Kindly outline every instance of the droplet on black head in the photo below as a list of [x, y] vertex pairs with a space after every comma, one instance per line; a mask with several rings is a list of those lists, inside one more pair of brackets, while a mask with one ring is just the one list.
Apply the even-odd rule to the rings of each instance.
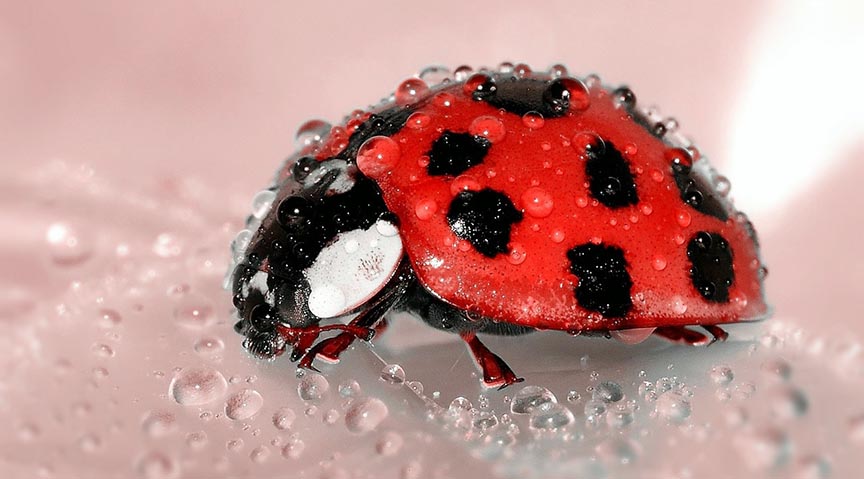
[[622, 249], [612, 245], [586, 243], [568, 250], [567, 256], [571, 266], [571, 272], [580, 279], [574, 292], [579, 305], [590, 311], [599, 312], [607, 317], [623, 317], [632, 307], [630, 292], [633, 283], [627, 270], [627, 263]]
[[249, 315], [249, 322], [254, 329], [261, 331], [273, 329], [278, 320], [277, 314], [270, 306], [265, 303], [260, 303], [252, 308]]
[[432, 149], [428, 152], [429, 162], [427, 169], [429, 175], [434, 176], [448, 175], [457, 176], [472, 167], [482, 163], [492, 144], [484, 137], [467, 133], [458, 133], [450, 131], [446, 131], [432, 143]]
[[728, 214], [727, 209], [722, 200], [713, 190], [708, 179], [694, 172], [694, 168], [686, 164], [672, 163], [671, 168], [676, 184], [679, 190], [681, 199], [689, 206], [702, 213], [708, 215], [713, 216], [725, 222], [728, 218]]
[[314, 208], [312, 204], [308, 199], [298, 196], [291, 196], [283, 200], [280, 204], [277, 211], [277, 219], [280, 224], [287, 228], [295, 227], [300, 225], [311, 217], [314, 212]]
[[522, 116], [530, 112], [538, 112], [545, 118], [553, 118], [565, 115], [569, 109], [570, 92], [562, 80], [549, 81], [532, 78], [500, 77], [495, 80], [495, 88], [493, 94], [478, 96], [474, 94], [475, 99], [484, 101], [494, 107], [516, 115]]
[[704, 299], [711, 302], [724, 303], [729, 301], [729, 289], [734, 282], [733, 257], [727, 240], [718, 233], [700, 231], [690, 239], [687, 249], [687, 256], [691, 263], [690, 274], [692, 284]]
[[613, 91], [613, 97], [616, 102], [620, 105], [628, 109], [633, 108], [636, 104], [636, 97], [633, 91], [629, 87], [623, 86]]
[[589, 189], [593, 197], [608, 208], [619, 208], [639, 203], [634, 177], [630, 170], [629, 165], [612, 143], [606, 141], [604, 147], [593, 150], [587, 150], [586, 172], [589, 182]]
[[562, 114], [568, 110], [570, 105], [570, 92], [564, 83], [561, 79], [556, 79], [547, 86], [543, 93], [543, 101], [549, 108], [557, 113]]
[[487, 188], [479, 191], [464, 191], [459, 193], [450, 204], [447, 216], [451, 229], [457, 237], [469, 241], [476, 250], [488, 257], [493, 257], [500, 253], [507, 253], [510, 240], [512, 225], [522, 220], [523, 216], [514, 206], [511, 200], [501, 192]]
[[319, 163], [315, 158], [309, 157], [302, 157], [296, 161], [292, 168], [292, 175], [295, 180], [302, 183], [319, 165]]

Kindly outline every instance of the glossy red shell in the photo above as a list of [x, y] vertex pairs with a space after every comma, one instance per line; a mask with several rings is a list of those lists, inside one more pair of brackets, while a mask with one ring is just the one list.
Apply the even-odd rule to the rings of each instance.
[[[403, 129], [390, 137], [399, 145], [399, 159], [388, 173], [375, 177], [389, 209], [399, 217], [402, 239], [418, 279], [436, 296], [462, 309], [505, 322], [537, 328], [573, 331], [604, 330], [680, 325], [717, 324], [758, 319], [767, 313], [762, 287], [762, 265], [746, 219], [727, 204], [731, 214], [727, 222], [702, 213], [684, 203], [672, 173], [669, 153], [674, 146], [651, 134], [614, 101], [609, 91], [596, 84], [589, 90], [590, 106], [583, 111], [572, 111], [562, 117], [544, 119], [539, 127], [535, 118], [526, 119], [471, 98], [458, 83], [430, 94], [449, 95], [448, 101], [428, 101], [412, 108], [424, 115], [422, 124]], [[608, 318], [579, 306], [573, 291], [580, 279], [571, 273], [566, 253], [576, 245], [590, 242], [616, 245], [624, 251], [633, 284], [630, 295], [634, 306], [624, 317]], [[446, 217], [450, 202], [460, 190], [487, 187], [506, 193], [525, 218], [511, 229], [510, 253], [487, 258], [452, 233]], [[629, 163], [639, 195], [639, 204], [616, 209], [608, 208], [592, 198], [588, 188], [583, 155], [579, 148], [580, 134], [594, 133], [616, 144]], [[733, 254], [734, 283], [729, 290], [729, 302], [719, 303], [704, 300], [690, 279], [690, 263], [686, 255], [687, 241], [699, 231], [719, 232], [728, 241]], [[481, 163], [459, 176], [429, 176], [425, 167], [433, 141], [444, 131], [471, 132], [492, 126], [495, 144]], [[499, 132], [495, 118], [504, 128]]]

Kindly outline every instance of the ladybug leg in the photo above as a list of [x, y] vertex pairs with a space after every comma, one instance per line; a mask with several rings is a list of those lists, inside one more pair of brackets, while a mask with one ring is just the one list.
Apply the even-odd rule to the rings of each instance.
[[383, 331], [386, 327], [381, 325], [387, 312], [399, 302], [414, 279], [413, 272], [408, 261], [404, 260], [394, 279], [378, 296], [370, 302], [371, 306], [357, 315], [347, 326], [354, 328], [360, 328], [368, 334], [360, 335], [352, 331], [345, 331], [334, 337], [328, 338], [323, 340], [304, 353], [298, 367], [302, 368], [313, 369], [312, 363], [318, 356], [331, 362], [338, 362], [340, 354], [346, 350], [357, 338], [370, 341], [379, 331]]
[[499, 386], [499, 390], [504, 388], [510, 385], [524, 381], [524, 379], [517, 377], [508, 365], [498, 356], [489, 350], [479, 339], [473, 331], [464, 331], [459, 334], [469, 347], [477, 363], [480, 367], [483, 373], [484, 381], [486, 387], [492, 387]]
[[713, 341], [705, 335], [701, 333], [682, 326], [671, 326], [667, 327], [657, 327], [653, 333], [672, 342], [694, 346], [700, 346], [709, 344]]
[[728, 338], [729, 334], [719, 326], [715, 325], [705, 325], [700, 326], [707, 331], [712, 337], [712, 339], [709, 345], [714, 343], [718, 341], [725, 342]]

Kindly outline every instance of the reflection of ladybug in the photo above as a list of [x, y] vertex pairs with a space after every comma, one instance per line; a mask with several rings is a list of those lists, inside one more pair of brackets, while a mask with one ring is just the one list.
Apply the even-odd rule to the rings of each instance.
[[[240, 320], [234, 328], [246, 337], [244, 346], [258, 356], [273, 358], [292, 345], [292, 358], [309, 368], [317, 355], [333, 361], [357, 337], [368, 340], [389, 310], [409, 310], [434, 327], [458, 333], [467, 343], [483, 372], [485, 384], [506, 386], [519, 380], [505, 363], [482, 344], [475, 333], [515, 335], [539, 329], [602, 333], [633, 341], [654, 334], [691, 344], [708, 343], [708, 336], [684, 326], [699, 325], [717, 340], [727, 336], [717, 324], [756, 319], [766, 314], [757, 239], [750, 223], [725, 197], [729, 186], [674, 129], [674, 120], [660, 121], [655, 112], [639, 108], [630, 89], [607, 90], [593, 75], [580, 82], [559, 66], [540, 74], [521, 66], [443, 82], [431, 88], [421, 79], [405, 80], [391, 99], [369, 112], [355, 111], [341, 127], [314, 121], [301, 131], [308, 142], [278, 173], [273, 187], [259, 195], [256, 213], [234, 244], [233, 293]], [[321, 320], [355, 315], [349, 324], [320, 325]], [[339, 329], [340, 335], [315, 343], [321, 332]]]

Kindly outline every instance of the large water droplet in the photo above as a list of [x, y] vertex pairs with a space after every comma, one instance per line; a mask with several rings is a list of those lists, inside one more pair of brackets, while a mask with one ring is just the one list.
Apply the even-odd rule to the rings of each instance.
[[380, 379], [388, 384], [395, 385], [401, 385], [405, 382], [406, 376], [404, 369], [399, 364], [390, 364], [383, 368], [380, 375]]
[[550, 215], [554, 207], [554, 201], [552, 196], [544, 189], [537, 187], [532, 187], [525, 190], [521, 197], [522, 206], [526, 213], [537, 218], [544, 218]]
[[553, 402], [557, 402], [556, 398], [548, 389], [538, 386], [526, 386], [516, 393], [512, 399], [510, 405], [511, 412], [515, 414], [528, 414], [535, 408], [545, 403]]
[[206, 404], [223, 397], [227, 389], [227, 382], [222, 374], [217, 370], [197, 368], [199, 369], [189, 369], [180, 371], [172, 380], [169, 386], [169, 391], [172, 397], [180, 404], [188, 406], [196, 406]]
[[660, 395], [657, 400], [655, 406], [655, 411], [659, 417], [671, 423], [682, 423], [691, 415], [691, 405], [688, 398], [676, 391], [669, 390]]
[[364, 398], [353, 402], [345, 414], [345, 423], [348, 430], [354, 433], [365, 433], [376, 429], [381, 422], [386, 418], [389, 412], [387, 407], [380, 399], [374, 398]]
[[492, 116], [481, 116], [474, 119], [469, 127], [469, 132], [474, 135], [485, 137], [490, 142], [494, 144], [503, 140], [506, 135], [506, 130], [504, 124], [499, 118]]
[[277, 194], [271, 190], [262, 190], [255, 195], [252, 202], [252, 214], [255, 218], [260, 220], [264, 218], [270, 210]]
[[331, 129], [331, 125], [328, 123], [321, 120], [309, 120], [300, 126], [295, 136], [297, 146], [302, 149], [308, 146], [322, 142], [324, 138], [328, 135]]
[[375, 136], [365, 141], [358, 150], [356, 163], [359, 169], [367, 176], [374, 179], [380, 178], [392, 170], [399, 162], [401, 154], [398, 144], [390, 138], [385, 136]]
[[531, 409], [529, 419], [529, 425], [532, 429], [539, 430], [546, 430], [557, 429], [568, 425], [573, 422], [574, 417], [571, 411], [566, 407], [555, 402], [545, 402]]
[[402, 105], [410, 105], [416, 103], [425, 97], [428, 93], [429, 89], [427, 84], [422, 79], [416, 78], [409, 78], [402, 82], [397, 88], [395, 92], [395, 99], [397, 104]]
[[260, 410], [263, 405], [263, 397], [257, 391], [250, 389], [244, 389], [235, 393], [226, 400], [225, 407], [225, 415], [232, 420], [245, 420], [255, 415]]
[[620, 401], [624, 397], [622, 389], [620, 385], [611, 381], [603, 381], [593, 391], [593, 399], [599, 399], [607, 403]]

